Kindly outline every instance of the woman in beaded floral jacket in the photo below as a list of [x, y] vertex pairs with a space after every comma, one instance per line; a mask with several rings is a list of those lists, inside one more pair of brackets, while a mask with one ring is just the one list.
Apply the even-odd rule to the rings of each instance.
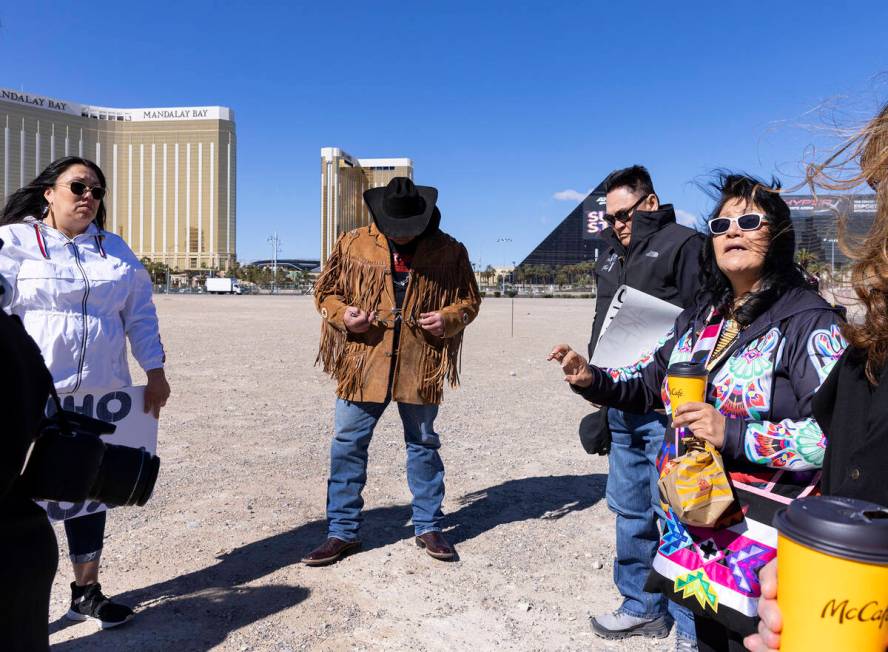
[[[594, 403], [642, 413], [661, 407], [673, 416], [673, 428], [684, 428], [720, 450], [743, 512], [730, 523], [714, 528], [686, 527], [665, 504], [666, 522], [647, 588], [694, 610], [699, 650], [742, 650], [742, 638], [755, 630], [756, 607], [760, 591], [756, 571], [776, 555], [776, 533], [770, 525], [775, 510], [795, 498], [816, 490], [826, 442], [811, 412], [811, 399], [847, 345], [840, 333], [841, 315], [812, 289], [793, 263], [794, 235], [787, 205], [779, 195], [779, 183], [766, 184], [749, 176], [725, 174], [714, 185], [720, 195], [708, 223], [712, 234], [704, 249], [704, 285], [699, 305], [680, 314], [672, 332], [660, 347], [629, 367], [610, 369], [595, 368], [567, 345], [557, 345], [549, 357], [562, 363], [566, 379], [575, 391]], [[666, 390], [666, 370], [672, 363], [692, 360], [708, 364], [707, 402], [685, 404], [672, 415]], [[659, 467], [685, 450], [675, 430], [667, 434], [658, 462]]]

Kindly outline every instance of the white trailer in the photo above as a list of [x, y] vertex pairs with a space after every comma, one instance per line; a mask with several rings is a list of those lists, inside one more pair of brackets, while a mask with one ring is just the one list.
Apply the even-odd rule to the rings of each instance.
[[242, 292], [237, 280], [233, 278], [225, 278], [218, 277], [214, 278], [206, 278], [206, 291], [211, 294], [241, 294]]

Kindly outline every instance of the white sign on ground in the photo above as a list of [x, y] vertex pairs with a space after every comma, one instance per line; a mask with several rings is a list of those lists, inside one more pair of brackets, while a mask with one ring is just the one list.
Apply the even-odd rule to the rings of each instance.
[[652, 351], [673, 326], [681, 308], [639, 290], [622, 285], [618, 289], [608, 309], [591, 362], [595, 366], [610, 368], [626, 366], [634, 363], [645, 353]]
[[[84, 415], [113, 423], [117, 428], [113, 434], [101, 436], [106, 443], [146, 449], [152, 453], [156, 452], [157, 444], [158, 420], [150, 413], [143, 411], [145, 386], [138, 386], [106, 391], [80, 392], [61, 396], [63, 409], [78, 412]], [[102, 503], [91, 501], [78, 503], [47, 501], [38, 502], [47, 512], [51, 521], [61, 521], [106, 510], [107, 506]]]

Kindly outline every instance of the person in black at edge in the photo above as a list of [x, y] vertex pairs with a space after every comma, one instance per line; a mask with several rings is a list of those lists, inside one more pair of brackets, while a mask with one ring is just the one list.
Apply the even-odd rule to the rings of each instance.
[[[659, 541], [657, 518], [661, 516], [657, 484], [659, 476], [655, 461], [665, 433], [666, 417], [655, 412], [643, 415], [632, 414], [614, 409], [602, 409], [583, 418], [580, 428], [581, 442], [588, 453], [610, 454], [607, 487], [607, 505], [616, 515], [616, 558], [614, 564], [614, 581], [624, 601], [615, 612], [596, 616], [592, 620], [593, 631], [604, 638], [621, 639], [630, 636], [662, 637], [668, 634], [670, 616], [676, 623], [678, 649], [694, 649], [695, 629], [690, 612], [666, 600], [663, 595], [646, 592], [644, 588]], [[704, 238], [694, 230], [677, 224], [672, 204], [661, 204], [646, 167], [635, 165], [611, 173], [602, 184], [606, 193], [606, 220], [610, 226], [599, 235], [609, 246], [596, 262], [597, 296], [594, 322], [588, 349], [591, 360], [608, 309], [619, 287], [624, 284], [682, 308], [693, 306], [700, 283], [700, 257]]]
[[52, 379], [44, 364], [39, 350], [16, 318], [0, 311], [0, 424], [0, 546], [0, 559], [6, 560], [0, 566], [0, 611], [6, 624], [0, 637], [0, 648], [7, 652], [48, 650], [48, 622], [51, 585], [58, 566], [57, 542], [44, 510], [14, 486], [24, 465], [31, 443], [35, 439], [49, 395]]

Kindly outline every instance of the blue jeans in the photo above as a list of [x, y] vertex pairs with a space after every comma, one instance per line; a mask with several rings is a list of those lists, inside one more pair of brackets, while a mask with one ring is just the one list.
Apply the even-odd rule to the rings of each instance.
[[644, 590], [659, 543], [660, 533], [656, 520], [666, 518], [659, 504], [658, 478], [656, 459], [662, 445], [668, 418], [653, 412], [642, 415], [609, 409], [608, 420], [612, 435], [612, 446], [609, 457], [609, 471], [606, 492], [608, 506], [616, 515], [616, 558], [614, 564], [614, 581], [624, 600], [620, 610], [630, 615], [651, 618], [667, 614], [675, 621], [678, 634], [689, 639], [695, 639], [693, 616], [690, 611], [668, 600], [661, 593], [651, 593]]
[[[347, 541], [357, 540], [362, 517], [361, 512], [364, 504], [361, 493], [365, 484], [369, 445], [376, 424], [389, 403], [353, 402], [337, 398], [335, 410], [335, 433], [331, 448], [331, 469], [328, 483], [327, 504], [328, 536]], [[440, 440], [433, 427], [439, 406], [398, 403], [398, 410], [402, 421], [407, 451], [407, 475], [408, 485], [413, 496], [413, 525], [417, 536], [430, 531], [440, 531], [443, 515], [441, 507], [445, 493], [443, 463], [439, 454]]]

